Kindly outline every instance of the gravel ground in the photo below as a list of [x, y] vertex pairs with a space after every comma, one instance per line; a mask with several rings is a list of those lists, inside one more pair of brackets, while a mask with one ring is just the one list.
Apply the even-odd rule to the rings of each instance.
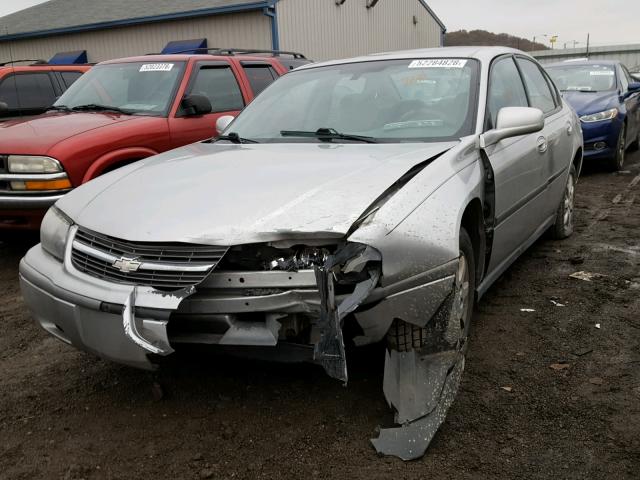
[[[318, 367], [281, 365], [207, 357], [184, 358], [153, 375], [99, 360], [56, 341], [33, 324], [21, 299], [17, 279], [18, 261], [34, 241], [33, 237], [0, 245], [0, 479], [264, 478], [429, 478], [446, 479], [489, 478], [638, 479], [640, 468], [640, 154], [629, 157], [626, 172], [613, 175], [595, 166], [587, 166], [578, 188], [576, 233], [568, 241], [539, 240], [491, 289], [476, 309], [473, 332], [462, 386], [448, 417], [423, 460], [407, 463], [377, 456], [368, 441], [379, 424], [391, 418], [381, 392], [382, 354], [378, 347], [350, 354], [351, 383], [346, 388], [326, 377]], [[587, 281], [569, 277], [578, 270], [604, 275]]]

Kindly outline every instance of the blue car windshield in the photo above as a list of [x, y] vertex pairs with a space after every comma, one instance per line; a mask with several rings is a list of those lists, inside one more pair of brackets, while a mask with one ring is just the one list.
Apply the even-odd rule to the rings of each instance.
[[615, 89], [617, 84], [615, 71], [613, 65], [609, 65], [589, 64], [591, 65], [568, 65], [547, 67], [548, 72], [558, 87], [562, 91], [571, 91], [594, 92], [610, 91]]

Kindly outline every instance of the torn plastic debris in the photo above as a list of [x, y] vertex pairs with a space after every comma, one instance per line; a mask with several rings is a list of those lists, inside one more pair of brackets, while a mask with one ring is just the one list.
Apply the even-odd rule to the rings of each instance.
[[551, 299], [550, 302], [557, 307], [565, 307], [566, 305], [559, 302], [555, 300]]
[[572, 279], [573, 278], [585, 281], [591, 281], [595, 278], [601, 278], [607, 276], [602, 274], [583, 271], [579, 271], [569, 275]]
[[447, 411], [453, 402], [459, 386], [465, 363], [465, 339], [453, 334], [454, 330], [460, 328], [454, 301], [455, 297], [452, 293], [425, 327], [424, 337], [426, 342], [422, 347], [404, 352], [389, 349], [386, 356], [384, 376], [384, 392], [389, 405], [397, 410], [395, 420], [399, 427], [382, 429], [378, 438], [370, 440], [379, 454], [396, 456], [404, 460], [412, 460], [422, 457], [438, 429], [445, 419]]
[[520, 311], [522, 312], [529, 313], [534, 312], [537, 310], [530, 308], [521, 308]]
[[342, 327], [342, 321], [348, 314], [354, 312], [376, 286], [380, 277], [380, 269], [375, 267], [367, 269], [368, 278], [357, 283], [353, 293], [343, 300], [340, 305], [336, 305], [335, 284], [336, 274], [340, 273], [342, 264], [346, 266], [341, 271], [346, 274], [363, 271], [370, 262], [378, 262], [382, 259], [380, 253], [371, 247], [362, 244], [350, 243], [333, 255], [328, 257], [323, 265], [315, 267], [315, 273], [321, 301], [320, 315], [318, 324], [320, 331], [320, 339], [314, 347], [314, 361], [322, 366], [328, 375], [342, 381], [346, 384], [348, 379], [345, 348]]
[[[464, 368], [465, 358], [461, 352], [447, 352], [440, 354], [422, 355], [414, 350], [409, 352], [400, 352], [392, 351], [387, 354], [387, 361], [385, 365], [385, 392], [391, 404], [397, 407], [396, 422], [403, 425], [395, 428], [382, 429], [378, 438], [370, 440], [379, 454], [396, 456], [406, 461], [423, 457], [436, 432], [445, 420], [447, 412], [455, 398]], [[399, 376], [393, 376], [387, 381], [387, 368], [393, 369]], [[396, 395], [390, 393], [389, 383], [397, 383]]]

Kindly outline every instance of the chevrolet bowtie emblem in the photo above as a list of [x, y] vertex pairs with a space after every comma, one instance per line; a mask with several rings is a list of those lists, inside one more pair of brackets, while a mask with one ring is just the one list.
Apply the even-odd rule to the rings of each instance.
[[134, 258], [121, 257], [113, 262], [112, 266], [120, 271], [124, 273], [128, 273], [135, 272], [139, 269], [142, 264], [143, 263], [138, 261]]

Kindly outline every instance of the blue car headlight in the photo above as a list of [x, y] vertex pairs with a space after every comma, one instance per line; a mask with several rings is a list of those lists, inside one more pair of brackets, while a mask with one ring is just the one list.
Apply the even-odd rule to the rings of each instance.
[[580, 120], [585, 123], [590, 123], [602, 121], [615, 119], [619, 113], [619, 111], [616, 107], [608, 110], [592, 114], [581, 116]]
[[65, 247], [68, 234], [72, 221], [60, 210], [54, 206], [49, 209], [44, 218], [41, 225], [40, 238], [43, 249], [56, 258], [61, 261], [64, 259]]

